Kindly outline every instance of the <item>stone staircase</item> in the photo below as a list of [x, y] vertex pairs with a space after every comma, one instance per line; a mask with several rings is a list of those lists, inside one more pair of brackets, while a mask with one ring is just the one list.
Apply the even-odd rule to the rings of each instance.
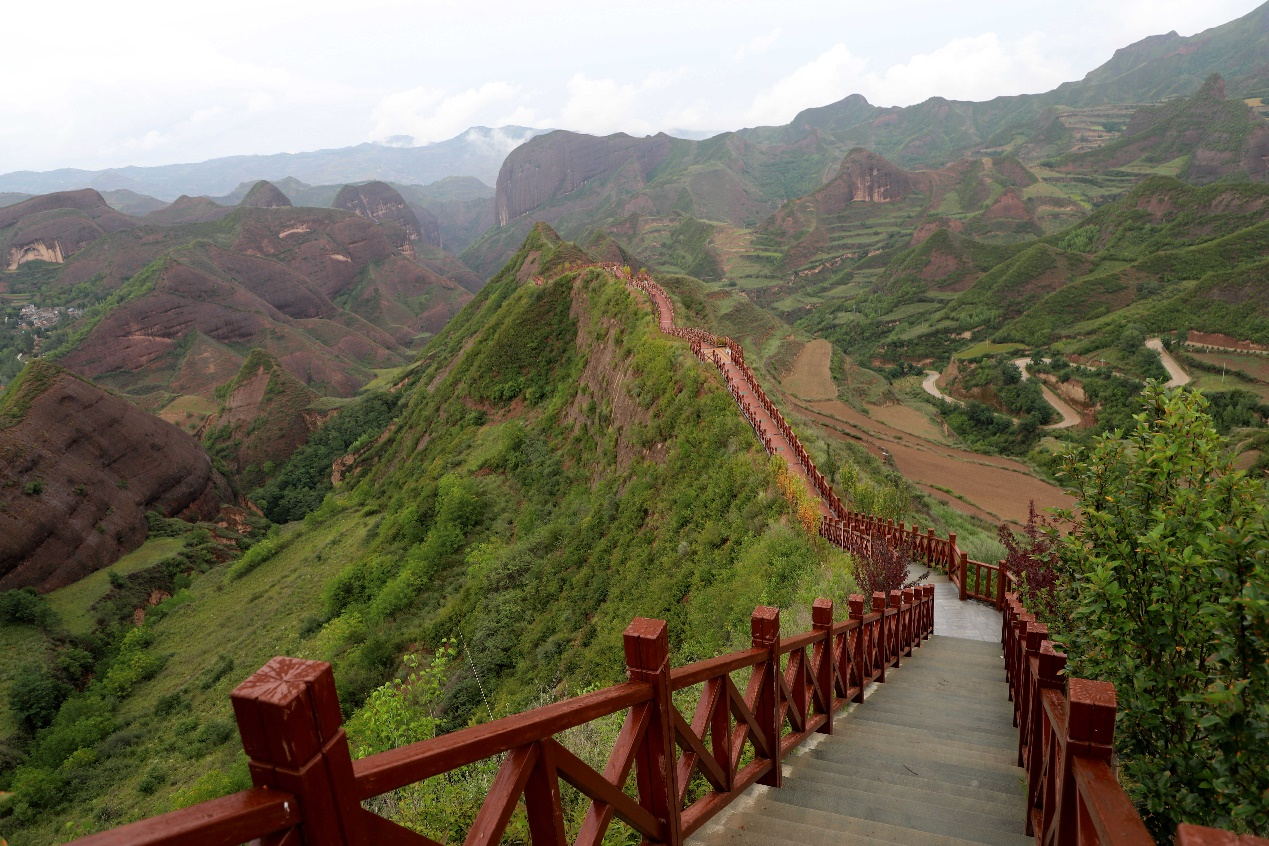
[[700, 846], [759, 846], [877, 844], [1027, 846], [1035, 841], [1023, 833], [1026, 801], [1024, 771], [1016, 766], [1018, 735], [1013, 725], [1000, 644], [934, 635], [868, 692], [865, 702], [836, 717], [833, 735], [813, 735], [785, 762], [781, 788], [756, 786], [687, 842]]

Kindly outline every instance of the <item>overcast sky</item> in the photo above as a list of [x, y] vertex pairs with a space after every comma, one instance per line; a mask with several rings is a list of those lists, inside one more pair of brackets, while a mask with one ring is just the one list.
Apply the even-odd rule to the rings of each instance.
[[9, 91], [0, 125], [0, 172], [190, 162], [225, 155], [313, 150], [409, 134], [419, 144], [451, 138], [470, 125], [518, 125], [639, 134], [672, 129], [718, 130], [787, 122], [800, 110], [860, 92], [877, 105], [909, 105], [935, 95], [968, 100], [1049, 90], [1061, 82], [1081, 78], [1124, 44], [1172, 29], [1188, 36], [1250, 12], [1263, 0], [968, 0], [892, 0], [864, 3], [853, 0], [640, 0], [408, 2], [404, 0], [218, 0], [210, 2], [58, 2], [54, 17], [17, 23], [0, 52], [0, 75]]

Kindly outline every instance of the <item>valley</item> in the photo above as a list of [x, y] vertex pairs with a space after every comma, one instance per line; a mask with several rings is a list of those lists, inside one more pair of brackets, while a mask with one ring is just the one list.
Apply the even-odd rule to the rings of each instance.
[[[1079, 464], [1133, 427], [1155, 382], [1200, 405], [1215, 430], [1203, 456], [1261, 486], [1269, 465], [1269, 4], [1197, 36], [1167, 34], [1126, 46], [1083, 79], [1044, 93], [884, 108], [856, 95], [799, 112], [790, 122], [692, 137], [481, 127], [426, 147], [380, 144], [158, 167], [0, 174], [0, 606], [0, 846], [43, 846], [250, 787], [228, 694], [249, 673], [281, 653], [330, 663], [352, 749], [366, 755], [618, 683], [625, 672], [621, 631], [633, 616], [664, 620], [676, 665], [750, 648], [753, 607], [782, 608], [790, 632], [808, 627], [811, 599], [826, 595], [843, 608], [862, 584], [861, 553], [830, 531], [856, 518], [933, 530], [979, 566], [1015, 559], [1036, 518], [1083, 504]], [[393, 818], [447, 843], [469, 829], [494, 773], [477, 767], [383, 802]]]

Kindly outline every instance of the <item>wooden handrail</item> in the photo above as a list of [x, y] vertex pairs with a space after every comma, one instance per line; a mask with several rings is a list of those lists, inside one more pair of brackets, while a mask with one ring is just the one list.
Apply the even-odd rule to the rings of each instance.
[[653, 698], [654, 692], [650, 685], [629, 682], [476, 726], [466, 728], [428, 740], [386, 751], [354, 762], [353, 771], [360, 801], [367, 799], [513, 749], [624, 710]]
[[1026, 611], [1015, 593], [1007, 595], [1002, 630], [1007, 682], [1014, 707], [1014, 721], [1019, 730], [1018, 764], [1026, 770], [1028, 803], [1024, 828], [1042, 844], [1097, 844], [1101, 846], [1148, 846], [1155, 843], [1115, 775], [1111, 762], [1117, 703], [1113, 684], [1065, 676], [1066, 656], [1052, 647], [1047, 626]]
[[[666, 623], [636, 618], [624, 634], [628, 682], [352, 762], [329, 663], [275, 657], [234, 691], [231, 698], [256, 788], [79, 840], [94, 846], [238, 843], [283, 832], [286, 838], [268, 842], [338, 846], [390, 842], [429, 846], [433, 841], [363, 809], [363, 800], [485, 759], [502, 756], [498, 773], [467, 837], [467, 843], [497, 843], [521, 799], [527, 810], [531, 842], [558, 844], [562, 829], [559, 779], [569, 782], [591, 801], [577, 843], [598, 845], [615, 816], [650, 840], [678, 845], [756, 781], [779, 787], [782, 758], [812, 733], [833, 732], [833, 713], [852, 701], [861, 701], [868, 683], [885, 681], [885, 671], [911, 653], [933, 630], [933, 585], [873, 595], [870, 614], [861, 595], [850, 596], [848, 621], [834, 621], [834, 603], [823, 598], [814, 603], [812, 631], [781, 639], [778, 609], [759, 607], [752, 616], [752, 648], [670, 670]], [[624, 710], [626, 719], [606, 765], [597, 771], [564, 748], [554, 735]], [[676, 709], [672, 693], [700, 684], [702, 690], [690, 719]], [[712, 789], [688, 804], [687, 786], [700, 773]], [[622, 793], [631, 772], [637, 770], [638, 800]], [[754, 750], [753, 759], [741, 765], [746, 744]]]
[[287, 793], [260, 788], [254, 788], [154, 817], [138, 821], [76, 840], [82, 846], [235, 846], [250, 840], [292, 829], [301, 822], [300, 808], [295, 796]]

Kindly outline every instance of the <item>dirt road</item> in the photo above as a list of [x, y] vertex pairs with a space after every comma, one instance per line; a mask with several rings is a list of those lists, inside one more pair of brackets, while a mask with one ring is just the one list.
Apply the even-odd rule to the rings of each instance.
[[1145, 343], [1148, 348], [1159, 352], [1163, 365], [1171, 377], [1165, 387], [1177, 387], [1185, 385], [1192, 381], [1191, 377], [1186, 373], [1164, 347], [1160, 338], [1148, 338]]
[[[1063, 418], [1060, 422], [1041, 427], [1048, 430], [1059, 430], [1073, 427], [1079, 424], [1081, 419], [1079, 413], [1046, 385], [1041, 383], [1042, 396]], [[1022, 358], [1012, 361], [1021, 370], [1021, 378], [1025, 381], [1031, 377], [1027, 369], [1032, 362], [1032, 358]]]

